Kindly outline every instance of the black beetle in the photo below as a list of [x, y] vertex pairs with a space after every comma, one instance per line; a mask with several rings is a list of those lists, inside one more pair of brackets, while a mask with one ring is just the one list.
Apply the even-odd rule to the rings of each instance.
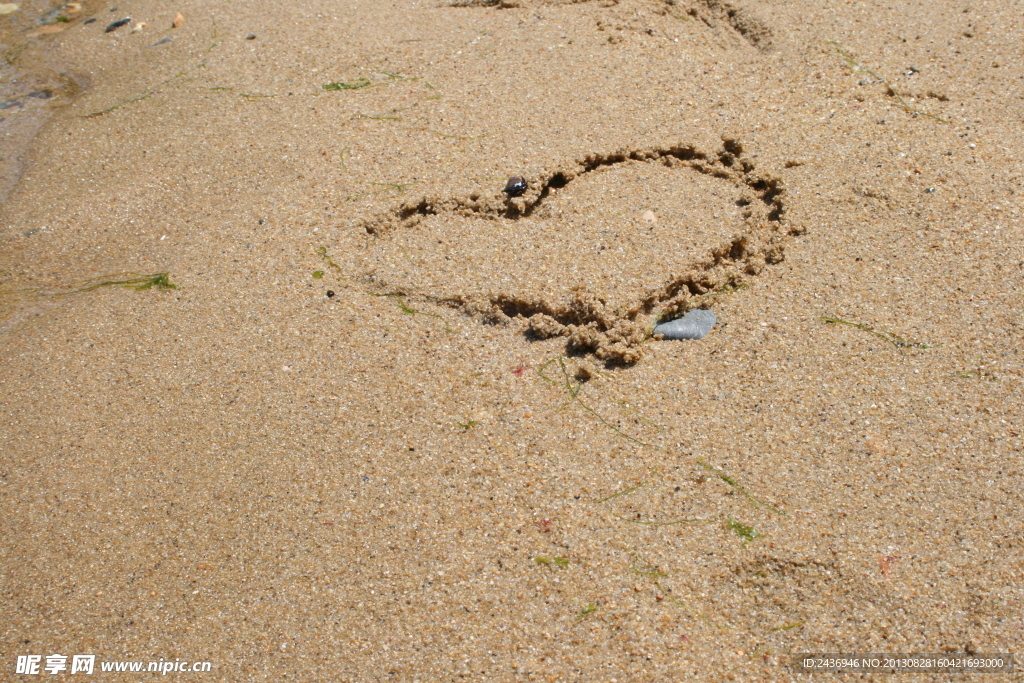
[[517, 197], [523, 194], [528, 189], [528, 184], [524, 178], [516, 176], [509, 179], [503, 191], [509, 198]]

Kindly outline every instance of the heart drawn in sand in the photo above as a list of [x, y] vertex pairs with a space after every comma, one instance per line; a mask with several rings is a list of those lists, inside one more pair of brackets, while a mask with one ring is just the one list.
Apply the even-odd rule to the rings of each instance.
[[529, 187], [518, 197], [501, 192], [502, 182], [488, 196], [476, 193], [461, 197], [422, 197], [362, 222], [367, 240], [363, 274], [376, 290], [453, 307], [492, 323], [505, 324], [518, 317], [526, 319], [529, 334], [539, 338], [566, 336], [571, 350], [590, 352], [610, 364], [635, 364], [656, 320], [673, 318], [692, 307], [709, 305], [710, 298], [782, 261], [788, 238], [801, 232], [786, 216], [784, 187], [779, 179], [760, 174], [737, 141], [726, 138], [721, 149], [709, 154], [687, 145], [589, 154], [577, 161], [524, 177]]

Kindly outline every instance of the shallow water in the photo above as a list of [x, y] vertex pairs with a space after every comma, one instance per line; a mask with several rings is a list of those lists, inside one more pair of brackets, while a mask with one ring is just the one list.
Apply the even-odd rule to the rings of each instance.
[[[49, 41], [64, 28], [82, 20], [85, 9], [69, 13], [62, 9], [74, 4], [50, 1], [30, 1], [18, 3], [20, 8], [11, 14], [0, 16], [0, 53], [4, 57], [0, 64], [0, 203], [4, 203], [23, 173], [31, 142], [52, 114], [53, 110], [75, 90], [67, 79], [55, 74], [36, 69], [22, 61], [21, 54], [32, 41]], [[61, 22], [55, 20], [63, 15], [73, 21]], [[39, 34], [40, 29], [52, 32]]]

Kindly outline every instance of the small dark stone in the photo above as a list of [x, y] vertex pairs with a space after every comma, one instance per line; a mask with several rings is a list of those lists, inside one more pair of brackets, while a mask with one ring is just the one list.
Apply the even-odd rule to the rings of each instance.
[[247, 40], [253, 40], [257, 38], [256, 34], [252, 33], [250, 33], [245, 36], [246, 41]]
[[528, 184], [524, 178], [516, 176], [509, 179], [503, 191], [509, 198], [517, 197], [523, 194], [528, 189]]
[[83, 25], [85, 25], [93, 23], [97, 21], [97, 19], [95, 18], [91, 18], [83, 22]]
[[48, 89], [43, 90], [35, 91], [29, 93], [28, 97], [39, 99], [49, 99], [53, 95], [52, 91]]
[[128, 24], [132, 21], [130, 17], [127, 17], [120, 20], [110, 23], [105, 29], [105, 33], [108, 33]]
[[327, 290], [326, 295], [328, 298], [332, 298], [335, 296], [335, 292], [332, 290]]

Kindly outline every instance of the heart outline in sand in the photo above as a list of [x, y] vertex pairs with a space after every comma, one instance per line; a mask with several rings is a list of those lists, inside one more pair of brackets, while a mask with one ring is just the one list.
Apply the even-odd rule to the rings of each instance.
[[682, 265], [677, 274], [654, 286], [625, 306], [611, 306], [606, 298], [580, 287], [566, 293], [527, 293], [511, 291], [466, 291], [444, 294], [419, 290], [408, 283], [383, 279], [370, 268], [363, 276], [380, 293], [394, 294], [455, 308], [491, 324], [508, 324], [517, 317], [526, 320], [528, 334], [535, 338], [566, 337], [570, 351], [590, 353], [610, 365], [632, 365], [642, 357], [642, 343], [650, 337], [655, 322], [675, 318], [691, 308], [708, 306], [716, 295], [726, 292], [783, 260], [788, 239], [805, 231], [786, 216], [784, 183], [778, 178], [759, 173], [739, 142], [725, 137], [721, 149], [711, 153], [683, 144], [643, 149], [621, 149], [611, 153], [594, 153], [529, 179], [530, 187], [523, 195], [512, 198], [502, 194], [437, 197], [426, 196], [400, 205], [361, 222], [370, 256], [397, 232], [416, 229], [422, 222], [450, 216], [513, 222], [535, 215], [553, 195], [584, 175], [619, 164], [638, 162], [662, 165], [685, 172], [699, 172], [734, 185], [752, 206], [732, 238], [711, 247], [706, 257]]

